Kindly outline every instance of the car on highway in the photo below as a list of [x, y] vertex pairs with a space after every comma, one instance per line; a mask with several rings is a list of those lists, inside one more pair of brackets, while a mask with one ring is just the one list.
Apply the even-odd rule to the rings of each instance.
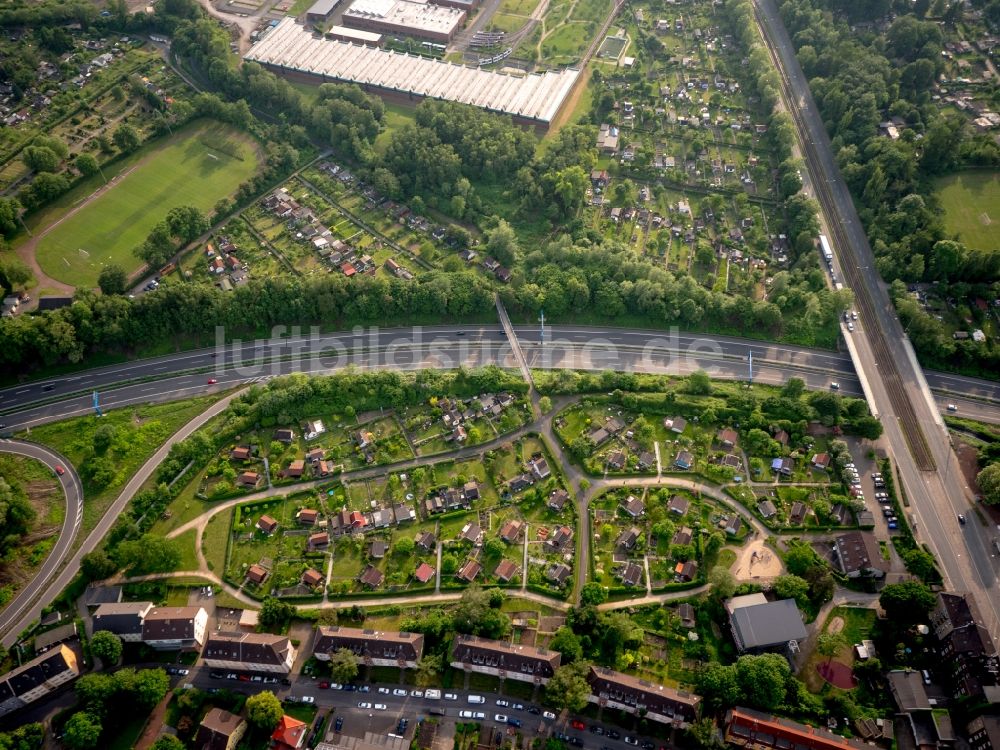
[[848, 322], [847, 324], [847, 328], [849, 332], [853, 332], [855, 329], [853, 322]]
[[358, 708], [363, 709], [372, 709], [372, 702], [363, 701], [358, 703]]
[[957, 410], [957, 405], [950, 402], [947, 406], [947, 410], [950, 412], [956, 412]]
[[508, 719], [508, 715], [498, 713], [494, 715], [494, 720], [498, 723], [506, 723]]
[[840, 388], [839, 382], [834, 381], [830, 383], [830, 388], [833, 390], [839, 390]]
[[211, 378], [207, 380], [207, 384], [209, 385], [213, 385], [218, 383], [218, 380], [215, 378]]
[[895, 521], [890, 521], [887, 525], [888, 529], [893, 530], [899, 529], [898, 528], [898, 523]]
[[64, 467], [60, 465], [56, 465], [54, 469], [56, 474], [60, 476], [64, 475], [65, 471]]
[[961, 525], [965, 525], [966, 523], [966, 519], [964, 515], [960, 513], [956, 516], [958, 520]]

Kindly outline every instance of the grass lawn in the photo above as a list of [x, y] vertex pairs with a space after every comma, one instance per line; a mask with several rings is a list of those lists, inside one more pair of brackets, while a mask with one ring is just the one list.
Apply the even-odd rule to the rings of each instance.
[[55, 226], [37, 243], [36, 256], [42, 269], [54, 278], [80, 286], [94, 287], [102, 267], [109, 262], [116, 262], [131, 270], [140, 265], [132, 252], [172, 207], [191, 204], [207, 214], [220, 198], [228, 196], [257, 170], [257, 152], [250, 138], [230, 126], [203, 120], [152, 146], [132, 170], [118, 179], [117, 184], [87, 205]]
[[963, 172], [943, 178], [937, 182], [937, 195], [945, 212], [945, 228], [950, 233], [957, 233], [962, 241], [970, 247], [982, 250], [990, 250], [996, 246], [1000, 220], [1000, 172], [984, 170]]
[[93, 439], [98, 426], [111, 425], [114, 429], [114, 437], [107, 451], [116, 470], [114, 477], [106, 487], [98, 488], [84, 484], [84, 506], [81, 538], [94, 527], [125, 484], [157, 448], [181, 427], [210, 406], [217, 398], [213, 396], [162, 404], [141, 405], [108, 411], [103, 418], [85, 416], [39, 426], [19, 436], [48, 446], [62, 453], [77, 470], [93, 453]]
[[194, 571], [198, 569], [199, 565], [197, 557], [197, 550], [195, 549], [196, 535], [196, 530], [192, 529], [175, 538], [174, 541], [181, 553], [180, 562], [178, 566], [178, 570], [187, 571]]
[[227, 543], [232, 521], [232, 509], [217, 514], [210, 519], [203, 534], [203, 552], [209, 569], [216, 572], [221, 572], [224, 568]]

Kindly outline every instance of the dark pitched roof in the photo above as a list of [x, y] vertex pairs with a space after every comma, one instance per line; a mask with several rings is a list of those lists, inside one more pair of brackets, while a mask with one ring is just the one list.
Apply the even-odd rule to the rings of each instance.
[[153, 609], [146, 614], [143, 624], [142, 635], [143, 641], [174, 640], [192, 640], [195, 636], [195, 621], [204, 610], [200, 607], [163, 607]]
[[80, 671], [76, 653], [64, 644], [55, 648], [0, 677], [0, 701], [15, 697], [19, 698], [55, 677], [72, 670], [78, 677]]
[[872, 532], [864, 531], [852, 531], [838, 536], [835, 541], [835, 548], [837, 559], [842, 571], [848, 575], [868, 570], [876, 570], [885, 573], [889, 568], [889, 563], [882, 556], [877, 540]]
[[636, 708], [643, 707], [647, 714], [658, 714], [662, 716], [673, 717], [689, 722], [697, 718], [702, 698], [695, 694], [646, 681], [636, 677], [605, 668], [592, 666], [587, 678], [595, 695]]
[[424, 642], [424, 635], [405, 632], [396, 632], [333, 626], [320, 626], [314, 643], [313, 652], [325, 654], [332, 653], [341, 649], [348, 649], [361, 658], [384, 659], [392, 659], [410, 661], [417, 661], [421, 658]]
[[264, 633], [217, 633], [209, 636], [202, 653], [204, 659], [252, 664], [283, 665], [286, 661], [289, 650], [293, 648], [288, 637]]
[[143, 628], [143, 620], [147, 612], [151, 610], [153, 606], [151, 602], [118, 602], [99, 605], [94, 614], [92, 620], [94, 632], [108, 631], [120, 636], [131, 635], [141, 635]]
[[741, 707], [727, 711], [725, 722], [725, 739], [732, 744], [741, 746], [783, 749], [790, 748], [797, 750], [870, 750], [866, 744], [859, 741], [845, 738], [820, 728], [816, 728]]
[[381, 585], [384, 579], [384, 574], [377, 568], [369, 564], [362, 572], [358, 579], [361, 583], [372, 588], [376, 588]]
[[198, 750], [226, 750], [230, 737], [240, 731], [241, 727], [245, 727], [245, 723], [242, 718], [223, 709], [215, 707], [206, 714], [199, 727], [195, 743]]
[[[806, 634], [801, 615], [793, 599], [786, 599], [773, 602], [757, 603], [730, 609], [730, 617], [737, 646], [742, 650], [778, 646], [792, 640], [800, 640], [805, 638]], [[731, 604], [738, 600], [731, 600]]]
[[490, 667], [510, 672], [532, 675], [545, 679], [550, 678], [561, 663], [561, 656], [559, 652], [533, 646], [511, 644], [504, 641], [497, 641], [460, 634], [456, 636], [452, 652], [452, 662]]

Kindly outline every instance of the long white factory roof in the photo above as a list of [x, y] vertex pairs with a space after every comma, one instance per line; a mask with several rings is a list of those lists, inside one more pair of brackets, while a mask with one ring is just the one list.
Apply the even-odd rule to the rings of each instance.
[[515, 76], [342, 41], [317, 38], [288, 16], [245, 54], [246, 60], [338, 80], [379, 87], [419, 96], [454, 101], [520, 117], [547, 123], [554, 119], [577, 79], [579, 71], [571, 69], [519, 76]]

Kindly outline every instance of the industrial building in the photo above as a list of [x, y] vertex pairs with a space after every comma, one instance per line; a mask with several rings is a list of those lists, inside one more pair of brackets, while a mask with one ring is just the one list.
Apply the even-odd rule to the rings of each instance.
[[384, 38], [383, 35], [378, 33], [358, 29], [354, 29], [339, 25], [335, 25], [328, 28], [325, 33], [327, 39], [360, 44], [376, 47], [382, 47]]
[[286, 18], [265, 37], [251, 48], [245, 57], [290, 78], [315, 83], [334, 81], [354, 83], [391, 101], [414, 104], [427, 97], [464, 103], [511, 116], [517, 124], [532, 126], [544, 132], [555, 119], [579, 77], [579, 71], [571, 69], [519, 76], [514, 76], [346, 42], [318, 39], [291, 18]]
[[348, 27], [378, 33], [398, 35], [441, 44], [449, 43], [466, 18], [466, 12], [458, 8], [408, 0], [355, 0], [348, 10], [344, 12], [342, 23]]
[[318, 0], [306, 11], [306, 19], [310, 24], [324, 23], [330, 20], [341, 0]]

